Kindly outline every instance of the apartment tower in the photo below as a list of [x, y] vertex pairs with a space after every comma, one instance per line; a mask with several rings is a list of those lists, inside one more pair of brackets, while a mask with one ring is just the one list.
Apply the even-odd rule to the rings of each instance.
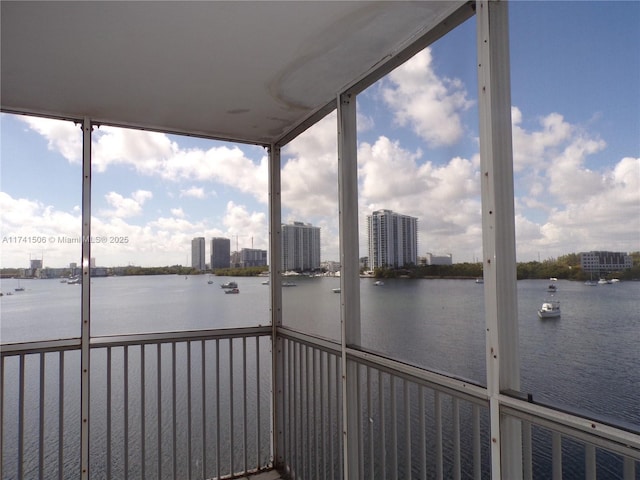
[[283, 271], [307, 271], [320, 268], [320, 228], [309, 224], [305, 224], [301, 222], [292, 222], [291, 224], [282, 224], [282, 265]]
[[215, 237], [211, 239], [210, 261], [211, 269], [229, 268], [231, 255], [230, 248], [230, 238]]
[[191, 250], [192, 256], [192, 260], [191, 267], [202, 271], [205, 270], [205, 237], [197, 237], [192, 239]]
[[392, 212], [391, 210], [377, 210], [367, 217], [369, 262], [369, 267], [372, 269], [385, 267], [396, 268], [417, 264], [417, 218]]

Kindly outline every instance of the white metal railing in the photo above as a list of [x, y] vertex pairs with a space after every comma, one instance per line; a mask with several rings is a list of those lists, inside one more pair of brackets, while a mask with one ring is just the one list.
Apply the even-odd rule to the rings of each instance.
[[293, 479], [342, 479], [342, 444], [341, 363], [339, 346], [330, 342], [311, 337], [291, 331], [280, 330], [283, 345], [281, 359], [282, 383], [281, 407], [283, 411], [284, 423], [282, 434], [282, 445], [285, 461], [282, 467], [287, 475]]
[[[271, 376], [270, 327], [208, 331], [148, 334], [93, 338], [91, 344], [90, 475], [91, 479], [130, 478], [218, 478], [255, 472], [271, 467], [270, 396]], [[0, 403], [2, 449], [1, 478], [78, 478], [81, 454], [79, 425], [81, 416], [79, 395], [80, 363], [79, 340], [6, 345], [2, 346], [2, 393]]]
[[[343, 479], [343, 358], [340, 344], [280, 327], [276, 331], [280, 348], [276, 366], [282, 378], [272, 378], [271, 326], [239, 329], [99, 337], [91, 340], [90, 478], [220, 478], [251, 473], [273, 467], [272, 414], [278, 409], [281, 427], [277, 465], [292, 479]], [[374, 479], [429, 478], [489, 478], [491, 474], [490, 423], [487, 392], [484, 386], [396, 361], [375, 353], [347, 347], [345, 360], [357, 377], [355, 394], [357, 409], [355, 447], [360, 478]], [[77, 478], [81, 463], [80, 352], [78, 339], [2, 346], [0, 375], [0, 437], [2, 441], [1, 479], [46, 478]], [[498, 397], [501, 417], [513, 419], [522, 426], [523, 478], [618, 478], [636, 480], [640, 469], [640, 437], [635, 427], [604, 422], [504, 393]], [[272, 387], [280, 386], [272, 406]]]
[[[372, 352], [347, 347], [347, 363], [353, 364], [358, 377], [355, 402], [358, 406], [356, 447], [359, 478], [374, 479], [435, 478], [464, 478], [483, 479], [491, 477], [489, 400], [486, 388], [472, 382], [403, 363]], [[339, 479], [345, 477], [342, 468], [343, 427], [341, 394], [342, 358], [339, 344], [279, 327], [278, 334], [283, 343], [283, 391], [285, 471], [293, 479]], [[513, 396], [500, 395], [500, 416], [516, 419], [522, 426], [523, 478], [586, 478], [638, 479], [640, 455], [640, 438], [633, 426], [613, 425]]]
[[566, 477], [593, 480], [597, 478], [608, 478], [626, 480], [636, 480], [640, 470], [640, 437], [636, 427], [618, 422], [616, 426], [612, 422], [562, 410], [530, 401], [525, 402], [512, 396], [504, 396], [501, 400], [501, 416], [519, 419], [522, 425], [523, 459], [523, 479], [528, 480], [535, 478], [548, 478], [556, 480]]

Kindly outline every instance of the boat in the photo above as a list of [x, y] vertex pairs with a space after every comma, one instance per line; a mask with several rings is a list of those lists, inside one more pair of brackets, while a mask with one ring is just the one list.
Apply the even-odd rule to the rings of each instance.
[[384, 285], [384, 282], [380, 280], [379, 280], [375, 282], [374, 283], [375, 286], [380, 286]]
[[239, 289], [237, 288], [227, 288], [224, 293], [227, 294], [239, 294]]
[[261, 281], [262, 285], [269, 285], [270, 283], [270, 281], [268, 280], [266, 280], [262, 282]]
[[282, 287], [292, 287], [297, 286], [297, 284], [292, 282], [283, 282], [282, 285]]
[[23, 287], [21, 287], [20, 280], [18, 280], [18, 287], [14, 288], [15, 291], [18, 292], [24, 291], [26, 289]]
[[559, 280], [555, 277], [550, 277], [550, 279], [548, 279], [552, 282], [558, 281]]
[[221, 288], [226, 289], [236, 289], [238, 288], [238, 284], [236, 282], [232, 281], [228, 282], [221, 284]]
[[341, 288], [339, 287], [337, 288], [333, 288], [332, 291], [334, 293], [341, 293]]
[[604, 285], [612, 283], [610, 281], [603, 278], [602, 278], [598, 280], [597, 284], [600, 285]]
[[209, 284], [213, 284], [214, 283], [213, 280], [208, 280], [207, 284], [208, 283]]
[[548, 292], [552, 292], [552, 293], [557, 291], [557, 286], [554, 284], [550, 284], [548, 287]]
[[559, 317], [561, 314], [559, 301], [547, 300], [542, 304], [541, 308], [537, 311], [538, 317], [542, 319], [545, 318], [552, 318]]
[[478, 284], [482, 284], [484, 283], [484, 279], [479, 277], [480, 278], [476, 278], [475, 283]]
[[593, 280], [589, 280], [584, 283], [584, 284], [588, 286], [597, 286], [598, 284], [599, 283]]

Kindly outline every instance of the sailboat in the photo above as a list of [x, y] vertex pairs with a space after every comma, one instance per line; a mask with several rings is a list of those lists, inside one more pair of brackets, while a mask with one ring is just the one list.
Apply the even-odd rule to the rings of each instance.
[[20, 285], [20, 281], [18, 278], [18, 287], [17, 287], [14, 289], [16, 292], [23, 291], [26, 289]]

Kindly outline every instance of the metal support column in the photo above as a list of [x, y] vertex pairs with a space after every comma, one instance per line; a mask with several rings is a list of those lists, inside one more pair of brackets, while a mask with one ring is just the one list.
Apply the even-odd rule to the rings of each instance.
[[281, 252], [281, 147], [277, 145], [270, 145], [269, 150], [269, 254], [271, 309], [272, 341], [272, 457], [276, 468], [285, 467], [284, 448], [283, 442], [284, 438], [284, 371], [283, 340], [278, 335], [278, 327], [282, 325]]
[[90, 388], [90, 274], [91, 244], [90, 240], [91, 230], [91, 131], [92, 127], [90, 119], [84, 118], [82, 126], [83, 135], [82, 200], [82, 270], [81, 287], [82, 291], [81, 298], [81, 416], [82, 420], [81, 431], [81, 478], [85, 480], [89, 479], [89, 442]]
[[359, 449], [358, 414], [357, 396], [358, 376], [357, 364], [347, 362], [346, 351], [347, 346], [359, 346], [361, 342], [360, 309], [358, 206], [357, 161], [356, 96], [351, 94], [343, 94], [338, 96], [338, 154], [339, 212], [341, 279], [341, 329], [343, 401], [343, 428], [344, 476], [345, 480], [360, 479], [358, 456]]
[[520, 387], [520, 370], [516, 278], [515, 232], [511, 115], [508, 11], [506, 1], [477, 1], [477, 30], [482, 204], [483, 255], [486, 329], [487, 386], [490, 400], [492, 478], [522, 479], [522, 447], [520, 422], [514, 419], [501, 419], [499, 397], [501, 391], [508, 389], [517, 391]]

